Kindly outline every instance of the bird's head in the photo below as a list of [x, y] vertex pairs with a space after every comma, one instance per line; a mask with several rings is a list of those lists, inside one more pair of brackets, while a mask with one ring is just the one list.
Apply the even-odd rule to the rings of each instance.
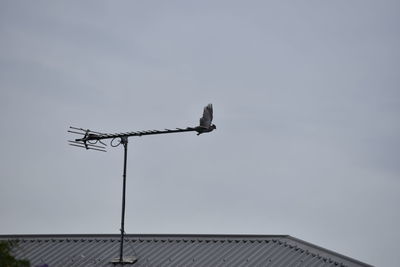
[[216, 125], [212, 124], [211, 127], [213, 129], [217, 129]]

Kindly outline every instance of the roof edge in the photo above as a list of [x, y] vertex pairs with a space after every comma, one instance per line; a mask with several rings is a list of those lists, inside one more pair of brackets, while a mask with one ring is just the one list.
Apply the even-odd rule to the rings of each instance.
[[[268, 235], [246, 234], [167, 234], [125, 234], [124, 237], [136, 237], [151, 238], [156, 237], [167, 238], [193, 238], [197, 237], [206, 238], [288, 238], [291, 236], [282, 234]], [[104, 238], [120, 237], [120, 234], [0, 234], [0, 238], [5, 238], [9, 239], [16, 238], [81, 238], [86, 237], [93, 238], [106, 237]]]
[[286, 238], [295, 242], [300, 243], [308, 247], [322, 251], [328, 254], [330, 254], [340, 258], [342, 258], [350, 262], [357, 263], [355, 264], [363, 265], [371, 267], [375, 267], [372, 265], [370, 265], [366, 263], [347, 256], [331, 250], [325, 248], [314, 244], [292, 236], [288, 235]]

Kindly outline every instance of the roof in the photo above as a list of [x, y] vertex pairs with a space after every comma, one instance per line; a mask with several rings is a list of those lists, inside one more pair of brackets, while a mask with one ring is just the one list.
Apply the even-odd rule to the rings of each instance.
[[[135, 267], [144, 266], [308, 266], [371, 266], [354, 259], [314, 245], [287, 235], [190, 235], [131, 234], [125, 235], [124, 248], [124, 256], [134, 256], [138, 261], [131, 266]], [[17, 240], [17, 245], [12, 252], [16, 258], [30, 260], [32, 266], [88, 266], [114, 266], [110, 260], [119, 256], [120, 240], [120, 235], [0, 235], [0, 240]]]

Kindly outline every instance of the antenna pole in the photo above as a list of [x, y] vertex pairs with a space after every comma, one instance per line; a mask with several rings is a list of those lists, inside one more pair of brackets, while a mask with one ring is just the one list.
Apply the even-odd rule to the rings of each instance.
[[[202, 118], [200, 120], [200, 125], [195, 127], [180, 128], [159, 130], [154, 130], [130, 132], [108, 134], [106, 133], [97, 132], [86, 129], [74, 127], [70, 127], [68, 132], [79, 135], [79, 138], [68, 141], [70, 145], [88, 150], [92, 150], [106, 152], [106, 144], [102, 140], [111, 139], [110, 143], [111, 147], [118, 147], [121, 143], [124, 147], [124, 158], [123, 177], [122, 200], [121, 225], [120, 232], [121, 230], [120, 250], [119, 257], [113, 258], [110, 263], [117, 264], [132, 264], [136, 262], [137, 258], [133, 256], [129, 256], [123, 257], [123, 250], [125, 231], [124, 229], [125, 213], [126, 183], [127, 155], [128, 145], [128, 137], [134, 136], [138, 137], [148, 135], [152, 135], [176, 133], [196, 131], [198, 136], [203, 133], [207, 133], [213, 131], [217, 127], [212, 123], [213, 115], [213, 111], [212, 104], [208, 104], [204, 109]], [[115, 140], [119, 140], [119, 142], [114, 142]]]
[[122, 205], [121, 224], [121, 232], [120, 251], [120, 257], [119, 259], [120, 263], [124, 263], [123, 254], [123, 249], [124, 237], [125, 231], [124, 231], [125, 211], [125, 207], [126, 187], [126, 179], [127, 159], [128, 141], [128, 137], [124, 136], [122, 137], [121, 138], [121, 143], [124, 147], [124, 162], [123, 177], [123, 181], [122, 200]]

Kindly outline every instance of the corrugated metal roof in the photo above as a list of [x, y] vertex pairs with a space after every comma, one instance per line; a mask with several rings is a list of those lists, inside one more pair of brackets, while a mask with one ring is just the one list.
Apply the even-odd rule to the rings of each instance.
[[[315, 266], [371, 266], [353, 259], [286, 235], [174, 235], [127, 235], [124, 244], [124, 256], [133, 256], [137, 258], [137, 262], [130, 266], [224, 266]], [[109, 261], [119, 256], [120, 239], [118, 235], [2, 235], [0, 240], [17, 240], [18, 244], [13, 250], [13, 254], [18, 258], [30, 260], [32, 266], [38, 266], [46, 264], [51, 267], [56, 266], [116, 266]]]

